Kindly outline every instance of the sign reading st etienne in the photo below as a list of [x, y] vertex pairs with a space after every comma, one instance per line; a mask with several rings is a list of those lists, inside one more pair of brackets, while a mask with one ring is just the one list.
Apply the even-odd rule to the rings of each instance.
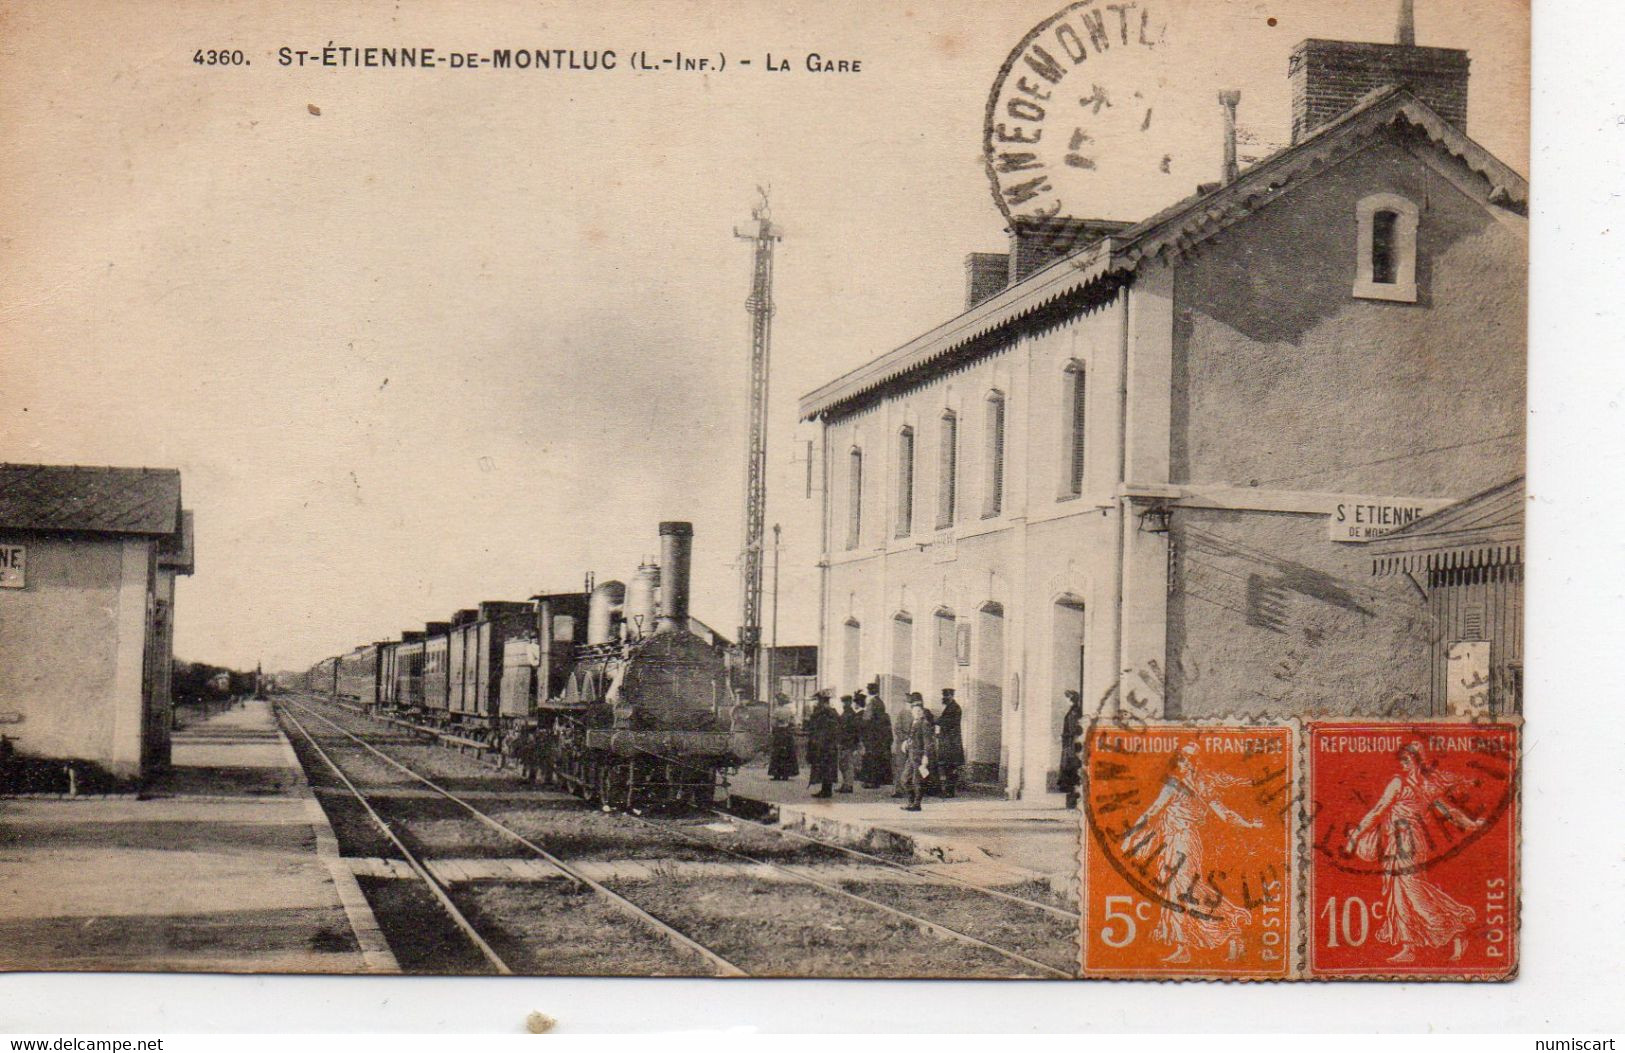
[[1419, 501], [1393, 498], [1361, 498], [1337, 502], [1328, 518], [1330, 540], [1344, 542], [1362, 542], [1372, 540], [1390, 533], [1447, 505], [1448, 501], [1430, 500]]
[[23, 545], [0, 544], [0, 587], [9, 588], [25, 588], [25, 579], [26, 549]]
[[[1032, 30], [1008, 56], [989, 97], [984, 126], [984, 161], [996, 203], [1009, 221], [1068, 217], [1131, 218], [1188, 194], [1202, 177], [1179, 157], [1191, 134], [1180, 114], [1180, 90], [1190, 93], [1171, 66], [1169, 23], [1162, 0], [1078, 0]], [[1211, 135], [1217, 143], [1218, 109], [1209, 103]]]

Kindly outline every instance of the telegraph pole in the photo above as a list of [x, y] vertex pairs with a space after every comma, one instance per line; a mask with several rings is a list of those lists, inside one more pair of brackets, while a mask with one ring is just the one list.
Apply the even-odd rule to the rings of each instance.
[[750, 420], [746, 463], [744, 541], [739, 639], [743, 661], [743, 679], [751, 692], [759, 691], [759, 679], [762, 624], [764, 527], [765, 523], [767, 412], [771, 318], [773, 311], [771, 291], [774, 243], [781, 239], [771, 222], [766, 191], [759, 191], [762, 200], [751, 212], [757, 228], [752, 232], [734, 231], [736, 237], [754, 243], [753, 285], [745, 306], [752, 317], [752, 343], [749, 372]]

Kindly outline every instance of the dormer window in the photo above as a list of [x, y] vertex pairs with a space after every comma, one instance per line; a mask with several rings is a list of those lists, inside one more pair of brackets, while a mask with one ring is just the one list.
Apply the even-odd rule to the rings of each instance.
[[1417, 300], [1416, 270], [1418, 210], [1408, 199], [1392, 194], [1376, 194], [1362, 199], [1357, 205], [1357, 269], [1353, 295], [1361, 298], [1413, 303]]

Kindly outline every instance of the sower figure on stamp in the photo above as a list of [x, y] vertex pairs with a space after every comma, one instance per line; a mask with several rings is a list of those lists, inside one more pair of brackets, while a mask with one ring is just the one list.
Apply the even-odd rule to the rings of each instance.
[[1173, 755], [1161, 791], [1144, 813], [1126, 830], [1119, 846], [1128, 862], [1141, 864], [1161, 879], [1159, 922], [1153, 934], [1157, 941], [1175, 948], [1162, 961], [1177, 964], [1190, 961], [1190, 947], [1211, 948], [1227, 944], [1230, 961], [1239, 960], [1244, 950], [1241, 926], [1252, 921], [1252, 912], [1228, 901], [1210, 882], [1202, 831], [1214, 818], [1245, 828], [1260, 828], [1263, 820], [1241, 816], [1218, 799], [1224, 789], [1247, 785], [1246, 779], [1224, 773], [1201, 771], [1193, 762], [1199, 747], [1189, 743]]
[[840, 730], [838, 765], [840, 780], [839, 793], [853, 793], [856, 770], [864, 739], [864, 713], [854, 695], [843, 695], [841, 699]]
[[1417, 945], [1434, 948], [1451, 945], [1450, 961], [1459, 961], [1466, 947], [1464, 933], [1475, 918], [1475, 909], [1456, 901], [1441, 888], [1421, 875], [1430, 857], [1426, 826], [1430, 813], [1468, 832], [1483, 827], [1484, 820], [1471, 817], [1446, 798], [1450, 792], [1468, 780], [1428, 765], [1422, 745], [1414, 741], [1397, 750], [1399, 773], [1391, 779], [1379, 800], [1349, 833], [1344, 851], [1367, 862], [1381, 862], [1384, 915], [1375, 939], [1400, 948], [1388, 960], [1396, 963], [1413, 962]]
[[941, 795], [946, 798], [956, 797], [960, 771], [965, 761], [962, 734], [962, 708], [956, 700], [954, 689], [944, 688], [942, 694], [942, 709], [935, 722], [937, 763]]
[[926, 712], [923, 699], [917, 692], [911, 695], [910, 707], [912, 720], [904, 745], [903, 756], [904, 760], [903, 783], [909, 801], [902, 809], [909, 811], [920, 811], [926, 780], [931, 775], [930, 757], [934, 732], [932, 724]]
[[865, 788], [876, 789], [892, 782], [892, 725], [879, 694], [877, 685], [870, 685], [871, 689], [863, 728], [864, 744], [860, 775], [860, 780]]
[[814, 704], [807, 721], [808, 740], [809, 786], [815, 783], [821, 784], [820, 790], [811, 795], [817, 798], [829, 798], [833, 796], [832, 787], [838, 775], [841, 722], [840, 717], [829, 704], [832, 692], [824, 688], [814, 694]]
[[1081, 697], [1077, 691], [1067, 690], [1064, 695], [1070, 702], [1062, 723], [1060, 764], [1058, 782], [1058, 788], [1066, 794], [1066, 808], [1076, 809], [1079, 803], [1082, 769], [1081, 747], [1082, 719]]
[[777, 698], [771, 718], [772, 723], [770, 746], [769, 777], [774, 781], [784, 781], [794, 777], [799, 773], [795, 735], [794, 713], [788, 699], [781, 694]]

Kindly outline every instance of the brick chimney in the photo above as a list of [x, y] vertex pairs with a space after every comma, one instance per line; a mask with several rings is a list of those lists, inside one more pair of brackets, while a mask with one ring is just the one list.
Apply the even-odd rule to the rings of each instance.
[[[1293, 98], [1292, 142], [1296, 144], [1319, 127], [1341, 116], [1368, 94], [1387, 85], [1403, 86], [1448, 122], [1465, 133], [1467, 125], [1469, 58], [1464, 50], [1416, 46], [1411, 43], [1386, 44], [1310, 39], [1302, 41], [1291, 54], [1289, 72]], [[1402, 41], [1414, 40], [1414, 25], [1402, 15], [1396, 36]]]
[[1010, 227], [1009, 283], [1014, 284], [1057, 259], [1070, 255], [1107, 236], [1125, 229], [1132, 224], [1121, 221], [1057, 217], [1048, 219], [1019, 219]]
[[1005, 288], [1009, 280], [1009, 255], [1005, 253], [970, 253], [965, 258], [966, 280], [966, 309], [968, 310], [993, 297]]

